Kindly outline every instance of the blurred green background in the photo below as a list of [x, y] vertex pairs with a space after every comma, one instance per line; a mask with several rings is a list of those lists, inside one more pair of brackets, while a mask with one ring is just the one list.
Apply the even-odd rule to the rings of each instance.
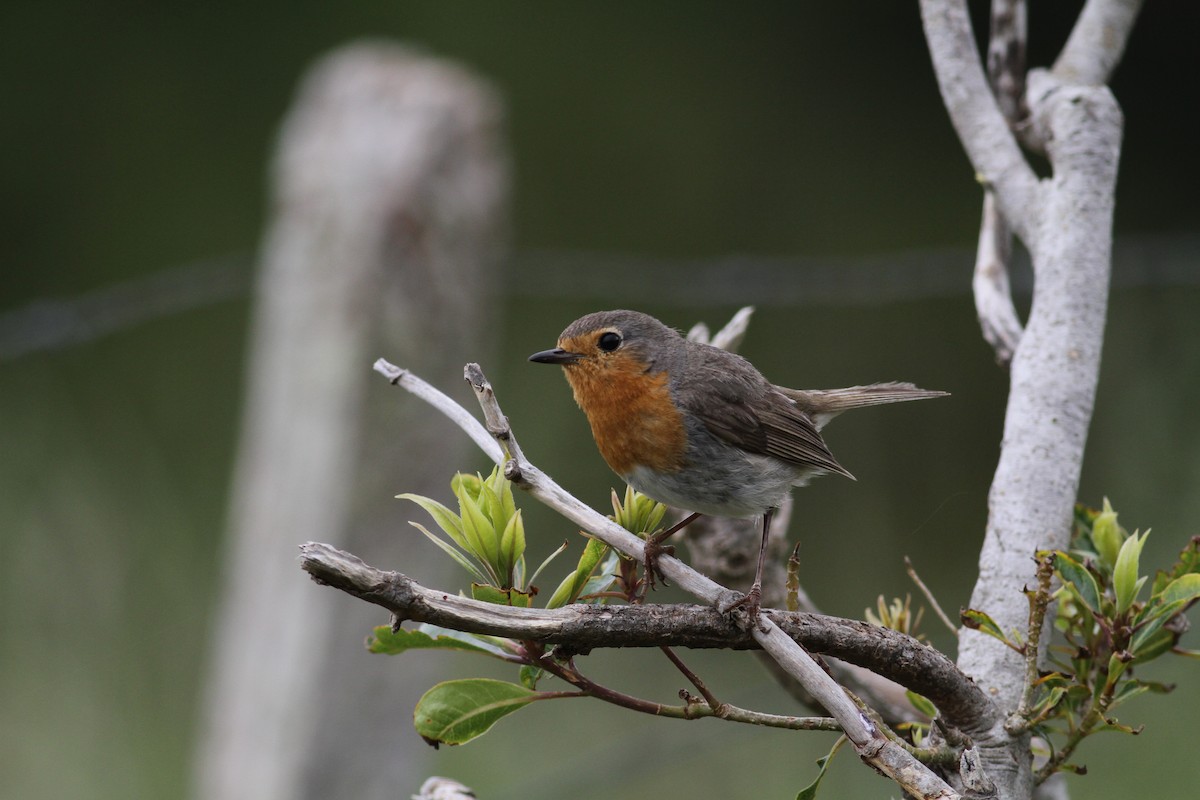
[[[880, 595], [909, 592], [901, 557], [909, 555], [949, 610], [968, 600], [1003, 416], [1006, 381], [979, 336], [968, 289], [980, 194], [939, 102], [914, 3], [396, 3], [12, 3], [0, 8], [2, 257], [0, 316], [199, 261], [249, 273], [264, 221], [266, 169], [274, 135], [299, 75], [322, 52], [360, 36], [395, 38], [462, 61], [495, 83], [505, 97], [515, 166], [514, 243], [491, 377], [529, 455], [583, 499], [603, 507], [612, 482], [558, 373], [524, 362], [579, 314], [602, 307], [638, 307], [684, 329], [701, 318], [716, 326], [746, 302], [759, 307], [743, 351], [778, 383], [816, 388], [898, 378], [953, 392], [951, 400], [866, 412], [831, 426], [828, 441], [860, 482], [823, 480], [799, 494], [790, 536], [803, 540], [806, 588], [828, 612], [857, 616]], [[0, 364], [0, 796], [16, 798], [163, 798], [185, 794], [238, 423], [249, 299], [234, 287], [229, 298]], [[1130, 528], [1154, 526], [1144, 560], [1161, 565], [1200, 527], [1200, 245], [1199, 155], [1195, 146], [1200, 72], [1189, 39], [1200, 18], [1196, 5], [1158, 3], [1146, 9], [1113, 86], [1127, 118], [1117, 209], [1118, 254], [1103, 372], [1080, 498], [1095, 505], [1107, 493]], [[426, 774], [451, 774], [491, 800], [545, 792], [585, 799], [610, 795], [611, 783], [702, 796], [789, 797], [810, 778], [833, 737], [649, 719], [591, 703], [531, 707], [469, 747], [441, 749], [395, 796], [408, 796]], [[1200, 778], [1192, 747], [1200, 696], [1194, 665], [1156, 665], [1152, 677], [1181, 683], [1173, 696], [1139, 698], [1120, 719], [1148, 726], [1141, 738], [1100, 737], [1082, 750], [1091, 775], [1072, 780], [1080, 797], [1183, 796]], [[793, 705], [745, 655], [700, 653], [688, 658], [725, 700], [786, 713]], [[652, 653], [590, 655], [592, 670], [641, 695], [671, 700], [680, 680]], [[1031, 63], [1046, 64], [1065, 35], [1080, 3], [1037, 4], [1030, 9]], [[824, 785], [829, 797], [886, 797], [894, 790], [846, 757]], [[568, 524], [531, 513], [534, 555], [573, 534]], [[508, 675], [452, 655], [414, 654], [407, 658], [442, 659], [446, 673]], [[424, 748], [401, 707], [395, 711], [405, 748]], [[412, 509], [395, 505], [397, 537], [411, 537]], [[932, 640], [949, 649], [949, 638], [927, 621]], [[741, 782], [747, 765], [758, 775], [752, 793]], [[364, 627], [386, 621], [364, 608]], [[876, 271], [897, 262], [912, 272]]]

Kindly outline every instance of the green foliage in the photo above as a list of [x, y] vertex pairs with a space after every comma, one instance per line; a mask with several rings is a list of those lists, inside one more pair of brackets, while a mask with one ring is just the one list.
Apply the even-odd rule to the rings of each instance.
[[1090, 538], [1094, 544], [1101, 563], [1111, 569], [1115, 565], [1124, 538], [1124, 534], [1117, 521], [1117, 514], [1113, 509], [1108, 498], [1103, 499], [1103, 509], [1095, 518], [1091, 525]]
[[[574, 602], [581, 596], [603, 558], [609, 551], [609, 547], [597, 539], [590, 539], [585, 547], [575, 570], [564, 579], [546, 604], [546, 608], [557, 608]], [[607, 582], [611, 583], [612, 579], [610, 574]]]
[[619, 499], [615, 490], [612, 492], [611, 499], [614, 512], [612, 518], [616, 523], [632, 533], [643, 536], [657, 531], [667, 510], [666, 506], [638, 492], [627, 485], [623, 500]]
[[[420, 649], [458, 650], [478, 653], [519, 665], [518, 684], [482, 678], [443, 682], [433, 687], [421, 699], [413, 715], [417, 730], [431, 745], [464, 743], [488, 731], [499, 719], [539, 699], [580, 696], [581, 692], [538, 692], [537, 685], [546, 674], [568, 677], [573, 668], [544, 653], [540, 644], [459, 632], [426, 624], [411, 632], [378, 626], [366, 643], [372, 653], [394, 655]], [[538, 592], [534, 581], [567, 544], [550, 554], [527, 580], [525, 576], [525, 533], [521, 512], [515, 505], [511, 484], [497, 467], [486, 477], [457, 473], [450, 484], [459, 506], [458, 514], [435, 500], [414, 494], [398, 495], [424, 508], [443, 535], [438, 535], [419, 523], [410, 522], [471, 576], [471, 597], [478, 601], [529, 608]], [[605, 602], [612, 597], [632, 599], [638, 583], [628, 575], [629, 568], [604, 542], [589, 538], [575, 568], [563, 578], [545, 605], [551, 609], [578, 602]], [[622, 501], [613, 491], [613, 520], [635, 534], [646, 536], [658, 530], [668, 508], [628, 488]]]
[[394, 655], [414, 649], [444, 649], [479, 652], [490, 655], [498, 656], [503, 655], [503, 651], [495, 645], [488, 642], [487, 638], [430, 625], [423, 625], [415, 630], [394, 630], [389, 626], [376, 626], [365, 644], [370, 652], [379, 654]]
[[436, 685], [421, 697], [414, 712], [414, 725], [418, 733], [431, 745], [448, 744], [452, 745], [461, 744], [484, 734], [501, 718], [520, 709], [538, 698], [538, 694], [524, 686], [491, 679], [477, 678], [448, 681]]
[[984, 633], [995, 638], [1011, 648], [1020, 651], [1021, 645], [1015, 642], [1006, 635], [992, 617], [985, 612], [973, 609], [963, 609], [960, 613], [960, 620], [964, 627]]
[[1057, 551], [1038, 554], [1050, 560], [1062, 586], [1052, 595], [1058, 606], [1055, 626], [1063, 641], [1047, 649], [1054, 671], [1040, 675], [1030, 691], [1027, 725], [1038, 731], [1048, 742], [1061, 741], [1061, 746], [1047, 753], [1048, 761], [1038, 775], [1040, 781], [1056, 771], [1077, 769], [1067, 761], [1086, 736], [1104, 730], [1136, 734], [1141, 730], [1119, 723], [1111, 712], [1122, 703], [1145, 692], [1167, 692], [1171, 687], [1135, 676], [1135, 668], [1177, 649], [1179, 638], [1187, 626], [1182, 614], [1200, 598], [1200, 536], [1191, 540], [1170, 569], [1157, 571], [1147, 599], [1138, 599], [1150, 577], [1141, 566], [1141, 552], [1149, 532], [1128, 534], [1117, 522], [1117, 514], [1106, 498], [1102, 511], [1077, 507], [1071, 553]]
[[450, 485], [459, 505], [458, 515], [434, 499], [412, 494], [400, 494], [398, 498], [415, 502], [427, 512], [450, 541], [440, 537], [419, 523], [410, 522], [473, 577], [472, 596], [489, 602], [528, 607], [535, 590], [533, 582], [541, 571], [563, 549], [553, 552], [526, 581], [525, 552], [525, 532], [521, 511], [516, 508], [511, 485], [497, 466], [487, 477], [457, 473]]
[[883, 595], [879, 595], [875, 612], [868, 608], [864, 612], [866, 621], [876, 625], [894, 630], [923, 640], [924, 636], [917, 633], [924, 611], [922, 607], [914, 614], [911, 609], [911, 595], [906, 595], [904, 599], [894, 598], [889, 605]]

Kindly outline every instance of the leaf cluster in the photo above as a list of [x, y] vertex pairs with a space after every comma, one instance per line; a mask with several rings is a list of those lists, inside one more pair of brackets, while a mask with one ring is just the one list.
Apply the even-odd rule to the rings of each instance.
[[[1189, 626], [1184, 614], [1200, 597], [1200, 537], [1192, 537], [1171, 567], [1150, 573], [1141, 566], [1141, 556], [1149, 531], [1128, 533], [1118, 522], [1117, 513], [1106, 498], [1101, 510], [1076, 506], [1071, 550], [1039, 552], [1039, 559], [1062, 582], [1057, 590], [1040, 599], [1038, 591], [1029, 591], [1032, 620], [1040, 617], [1034, 613], [1039, 602], [1057, 602], [1056, 639], [1046, 650], [1051, 671], [1039, 673], [1028, 690], [1030, 701], [1020, 726], [1036, 731], [1049, 747], [1037, 778], [1042, 781], [1058, 770], [1085, 771], [1069, 761], [1079, 743], [1090, 734], [1108, 730], [1137, 735], [1142, 730], [1119, 722], [1112, 711], [1123, 702], [1146, 692], [1168, 693], [1173, 687], [1142, 678], [1135, 669], [1168, 653], [1197, 657], [1200, 653], [1179, 648], [1179, 639]], [[991, 635], [1024, 654], [1028, 645], [1018, 634], [1006, 635], [983, 611], [963, 611], [964, 623]]]
[[[366, 643], [370, 652], [393, 655], [416, 649], [447, 649], [478, 653], [520, 666], [517, 683], [481, 678], [448, 681], [435, 685], [420, 699], [414, 712], [414, 724], [419, 734], [432, 745], [464, 743], [487, 732], [499, 719], [537, 700], [611, 693], [589, 682], [566, 660], [545, 653], [534, 643], [467, 633], [425, 624], [412, 631], [378, 626]], [[539, 591], [534, 582], [556, 556], [567, 548], [566, 543], [548, 556], [526, 581], [525, 573], [525, 533], [520, 510], [515, 505], [511, 484], [497, 467], [488, 477], [458, 473], [450, 484], [459, 506], [459, 514], [431, 498], [406, 493], [397, 497], [414, 502], [427, 511], [444, 536], [437, 535], [420, 523], [410, 522], [472, 577], [471, 594], [475, 600], [529, 608]], [[629, 577], [630, 566], [600, 540], [589, 537], [575, 568], [564, 577], [544, 605], [551, 609], [577, 602], [605, 602], [614, 597], [632, 599], [625, 587], [639, 583]], [[667, 507], [627, 488], [623, 501], [613, 492], [613, 519], [634, 534], [647, 535], [659, 529]], [[562, 692], [538, 691], [537, 684], [547, 670], [574, 685], [574, 690]]]
[[526, 581], [525, 532], [521, 511], [516, 508], [511, 484], [497, 467], [486, 477], [458, 472], [451, 481], [451, 489], [458, 502], [459, 514], [434, 499], [415, 494], [400, 494], [398, 498], [415, 502], [428, 513], [447, 538], [436, 535], [420, 523], [410, 522], [473, 577], [472, 595], [475, 599], [528, 608], [536, 591], [533, 582], [539, 574], [566, 546], [550, 554]]

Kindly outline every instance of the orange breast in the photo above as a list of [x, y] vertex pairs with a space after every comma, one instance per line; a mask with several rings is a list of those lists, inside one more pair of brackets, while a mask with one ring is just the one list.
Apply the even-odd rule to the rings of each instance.
[[626, 475], [637, 465], [664, 471], [674, 471], [682, 468], [686, 441], [686, 434], [681, 414], [671, 401], [665, 371], [649, 376], [636, 360], [615, 356], [598, 365], [581, 362], [565, 370], [576, 401], [587, 416], [600, 454], [618, 475]]

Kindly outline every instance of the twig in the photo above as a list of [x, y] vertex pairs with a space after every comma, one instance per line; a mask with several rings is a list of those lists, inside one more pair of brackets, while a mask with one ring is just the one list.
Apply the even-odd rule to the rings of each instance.
[[492, 462], [500, 463], [504, 456], [503, 452], [486, 428], [473, 416], [452, 399], [439, 390], [410, 372], [400, 368], [381, 358], [373, 364], [373, 369], [388, 379], [391, 384], [404, 389], [437, 409], [462, 429]]
[[578, 692], [543, 693], [539, 698], [589, 696], [634, 711], [662, 717], [691, 720], [707, 717], [715, 717], [729, 721], [794, 730], [842, 731], [837, 721], [828, 717], [803, 717], [769, 714], [724, 704], [709, 703], [702, 705], [687, 701], [686, 692], [681, 693], [686, 703], [680, 706], [668, 705], [622, 693], [593, 681], [585, 675], [571, 662], [564, 663], [549, 655], [543, 654], [536, 646], [528, 655], [541, 668], [576, 687]]
[[727, 705], [719, 701], [699, 676], [691, 670], [671, 648], [665, 645], [660, 647], [661, 650], [678, 670], [687, 678], [700, 693], [704, 700], [719, 716]]
[[1031, 598], [1027, 640], [1025, 644], [1025, 686], [1017, 710], [1006, 722], [1005, 728], [1012, 734], [1022, 733], [1029, 728], [1033, 717], [1032, 709], [1034, 696], [1039, 677], [1040, 641], [1047, 611], [1051, 601], [1050, 586], [1053, 575], [1054, 559], [1052, 555], [1044, 555], [1038, 560], [1037, 579], [1037, 587]]
[[958, 636], [958, 628], [944, 611], [932, 593], [919, 576], [909, 557], [904, 557], [907, 574], [921, 592], [935, 613], [952, 634]]

